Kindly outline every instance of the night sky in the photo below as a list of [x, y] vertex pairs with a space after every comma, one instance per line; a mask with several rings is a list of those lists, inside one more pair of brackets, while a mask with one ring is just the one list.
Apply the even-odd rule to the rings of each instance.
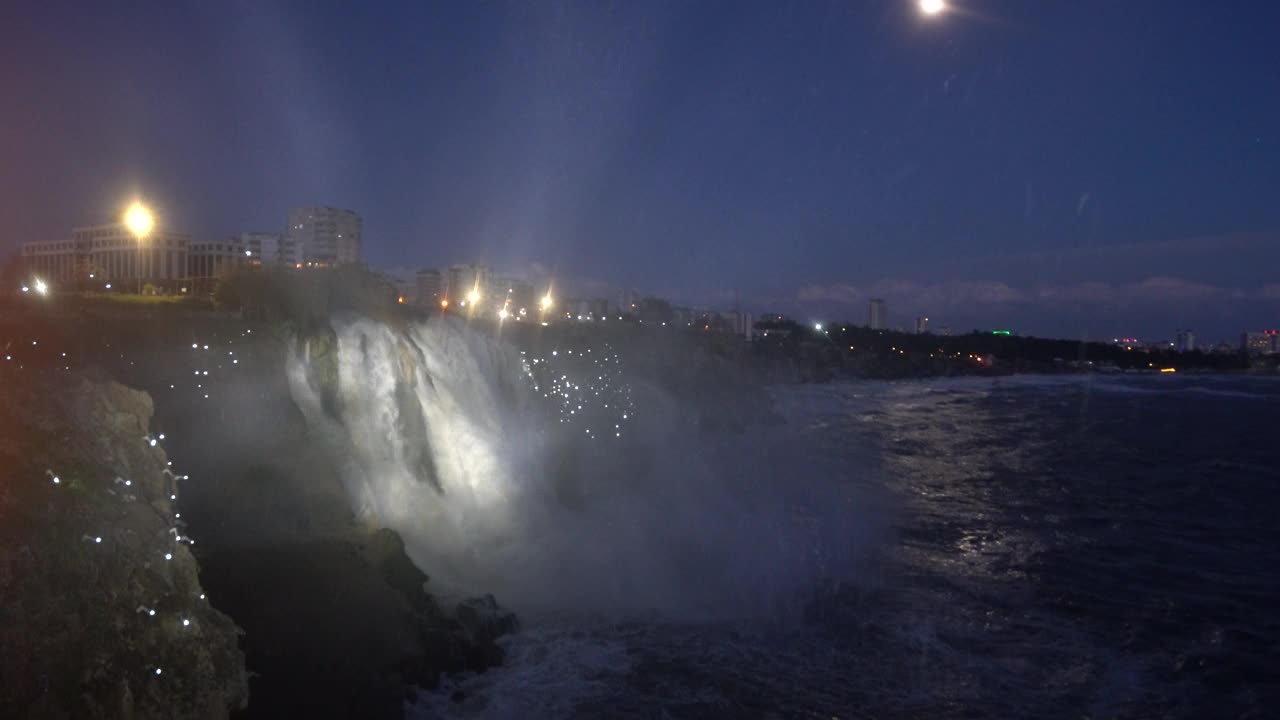
[[789, 312], [802, 320], [866, 319], [867, 297], [885, 297], [892, 325], [907, 326], [918, 313], [958, 329], [1006, 327], [1044, 335], [1169, 337], [1186, 325], [1213, 341], [1280, 322], [1280, 7], [1276, 2], [950, 0], [951, 12], [926, 19], [911, 0], [820, 2], [459, 2], [444, 3], [169, 3], [123, 9], [114, 3], [7, 2], [0, 9], [0, 251], [29, 240], [67, 238], [71, 226], [112, 218], [135, 193], [150, 201], [165, 224], [210, 239], [245, 230], [281, 230], [291, 205], [327, 204], [354, 209], [365, 218], [365, 253], [372, 266], [407, 275], [417, 268], [477, 261], [540, 278], [551, 272], [567, 292], [602, 295], [624, 285], [692, 304]]

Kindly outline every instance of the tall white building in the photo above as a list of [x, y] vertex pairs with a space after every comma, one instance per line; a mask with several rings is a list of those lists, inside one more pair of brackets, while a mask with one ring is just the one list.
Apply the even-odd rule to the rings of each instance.
[[869, 305], [869, 313], [868, 324], [871, 329], [885, 329], [886, 325], [886, 304], [884, 300], [878, 299], [871, 299]]
[[1176, 342], [1176, 349], [1180, 352], [1189, 352], [1196, 350], [1196, 343], [1193, 331], [1189, 329], [1177, 331]]
[[295, 264], [300, 263], [304, 266], [330, 267], [338, 265], [357, 264], [362, 261], [362, 218], [353, 211], [324, 206], [311, 206], [292, 209], [289, 214], [289, 223], [285, 238], [295, 256]]
[[186, 277], [190, 235], [156, 227], [141, 241], [121, 222], [73, 228], [71, 240], [25, 243], [22, 249], [23, 266], [30, 272], [38, 273], [52, 281], [65, 282], [90, 280], [108, 282], [140, 281], [152, 284], [176, 284]]

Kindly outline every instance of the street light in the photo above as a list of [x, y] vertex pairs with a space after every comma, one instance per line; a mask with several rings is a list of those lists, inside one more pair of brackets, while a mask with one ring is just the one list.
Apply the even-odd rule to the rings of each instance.
[[552, 297], [550, 293], [548, 293], [542, 298], [540, 302], [542, 310], [547, 310], [552, 307], [553, 301]]
[[142, 242], [150, 234], [154, 227], [154, 217], [151, 211], [139, 201], [135, 201], [126, 209], [123, 219], [125, 226], [136, 238], [137, 257], [138, 263], [136, 268], [138, 292], [141, 296], [142, 288]]
[[920, 11], [924, 14], [930, 16], [938, 15], [948, 8], [944, 0], [920, 0], [919, 5]]
[[139, 202], [135, 201], [126, 211], [124, 217], [124, 222], [129, 231], [139, 239], [145, 238], [152, 230], [154, 226], [154, 217], [149, 209]]

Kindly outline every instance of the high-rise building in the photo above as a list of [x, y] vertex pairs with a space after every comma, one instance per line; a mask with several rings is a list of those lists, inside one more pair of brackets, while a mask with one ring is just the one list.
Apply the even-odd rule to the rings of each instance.
[[290, 211], [286, 238], [298, 263], [312, 267], [331, 267], [339, 265], [356, 264], [362, 262], [362, 218], [353, 211], [324, 206], [297, 207]]
[[928, 330], [929, 317], [917, 317], [915, 321], [915, 334], [926, 334]]
[[1187, 352], [1194, 351], [1196, 348], [1194, 333], [1189, 329], [1178, 331], [1176, 337], [1176, 350], [1179, 352]]
[[86, 281], [121, 282], [131, 281], [159, 285], [175, 285], [186, 277], [190, 235], [156, 227], [140, 241], [122, 222], [73, 228], [71, 240], [32, 242], [24, 244], [21, 253], [24, 267], [28, 272], [39, 273], [44, 279], [56, 282]]
[[416, 302], [421, 305], [432, 307], [439, 305], [441, 300], [445, 299], [445, 290], [444, 277], [439, 269], [423, 269], [416, 272]]
[[886, 304], [884, 300], [876, 298], [870, 300], [869, 307], [869, 311], [868, 324], [871, 329], [884, 329], [886, 326]]

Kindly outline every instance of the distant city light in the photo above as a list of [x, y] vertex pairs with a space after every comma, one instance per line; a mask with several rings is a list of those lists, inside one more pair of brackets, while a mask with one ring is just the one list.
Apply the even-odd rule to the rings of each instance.
[[252, 252], [250, 249], [246, 249], [244, 252], [245, 256], [252, 256]]
[[820, 323], [815, 323], [814, 327], [815, 331], [817, 331], [821, 332], [823, 329], [823, 325]]
[[509, 317], [509, 313], [505, 306], [498, 313], [498, 317], [503, 320], [507, 319]]
[[1011, 331], [1007, 330], [993, 330], [992, 333], [994, 335], [1011, 335]]
[[468, 301], [473, 305], [474, 305], [480, 300], [481, 296], [478, 289], [473, 288], [470, 292], [467, 297]]
[[549, 293], [540, 300], [541, 307], [544, 311], [549, 309], [552, 307], [553, 301], [552, 297]]
[[440, 307], [443, 309], [447, 309], [449, 305], [449, 302], [447, 298], [443, 299], [441, 299], [440, 303]]
[[35, 278], [34, 287], [37, 292], [42, 295], [48, 295], [48, 286], [43, 280], [39, 278]]

